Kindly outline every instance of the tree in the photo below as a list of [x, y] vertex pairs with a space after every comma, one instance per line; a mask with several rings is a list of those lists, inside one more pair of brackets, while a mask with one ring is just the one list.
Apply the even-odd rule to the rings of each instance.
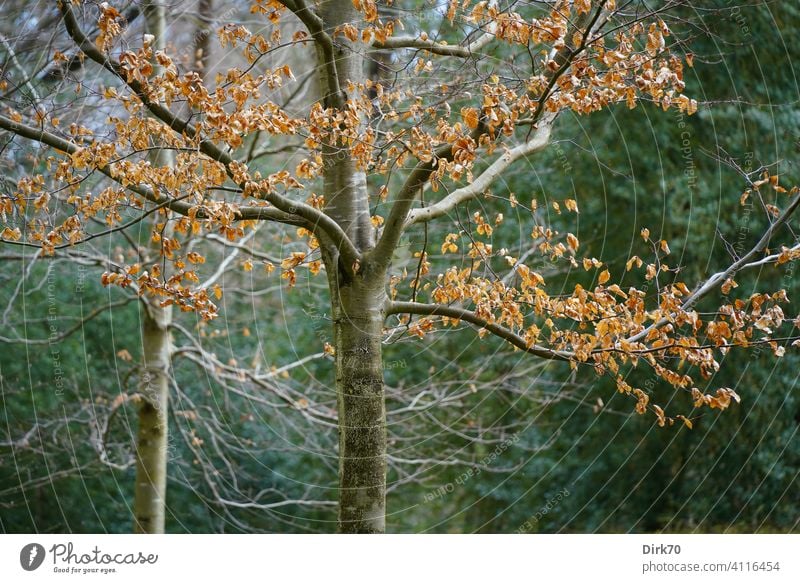
[[[142, 396], [138, 414], [138, 433], [136, 443], [136, 469], [134, 507], [134, 533], [164, 533], [168, 448], [169, 369], [171, 361], [172, 343], [170, 336], [170, 326], [172, 322], [172, 305], [159, 306], [157, 302], [144, 302], [142, 327], [143, 371], [140, 392]], [[148, 33], [154, 50], [163, 51], [166, 47], [167, 26], [165, 8], [157, 2], [146, 2], [143, 9]], [[173, 153], [166, 149], [155, 149], [150, 157], [154, 165], [169, 168], [173, 163]], [[160, 230], [168, 237], [172, 236], [172, 226], [169, 222]]]
[[[194, 71], [185, 71], [149, 37], [126, 38], [121, 12], [107, 3], [98, 5], [97, 38], [89, 38], [73, 5], [60, 2], [65, 34], [97, 74], [75, 88], [108, 114], [111, 131], [100, 134], [75, 120], [67, 129], [54, 108], [38, 107], [32, 114], [10, 111], [0, 117], [0, 128], [53, 149], [48, 171], [21, 178], [15, 195], [3, 198], [3, 210], [5, 241], [41, 245], [43, 253], [87, 239], [88, 218], [104, 213], [110, 225], [121, 225], [123, 211], [139, 217], [158, 215], [152, 235], [161, 257], [146, 265], [136, 262], [103, 276], [104, 285], [137, 286], [165, 306], [175, 305], [213, 319], [223, 289], [198, 287], [204, 256], [183, 252], [180, 238], [212, 229], [233, 242], [263, 221], [295, 227], [293, 236], [307, 245], [280, 262], [281, 275], [291, 287], [301, 266], [326, 275], [333, 331], [339, 437], [339, 530], [346, 533], [385, 531], [387, 438], [382, 339], [388, 322], [422, 338], [438, 325], [467, 323], [534, 356], [609, 375], [642, 415], [649, 411], [662, 427], [680, 420], [691, 429], [691, 413], [667, 415], [645, 389], [628, 384], [624, 371], [640, 365], [687, 394], [695, 407], [727, 408], [739, 395], [724, 386], [709, 393], [697, 387], [719, 367], [716, 356], [736, 348], [767, 344], [779, 355], [786, 294], [780, 290], [735, 299], [735, 276], [744, 269], [797, 259], [800, 245], [778, 247], [774, 241], [800, 202], [796, 189], [785, 190], [777, 176], [758, 177], [744, 195], [760, 199], [774, 218], [754, 247], [692, 289], [678, 278], [680, 268], [668, 265], [669, 245], [641, 231], [650, 261], [632, 255], [626, 269], [644, 268], [648, 286], [623, 289], [599, 259], [579, 256], [579, 238], [550, 229], [529, 194], [498, 196], [491, 191], [515, 165], [547, 147], [560, 114], [568, 110], [585, 116], [622, 103], [632, 108], [642, 99], [692, 115], [699, 105], [684, 93], [683, 69], [693, 58], [670, 46], [666, 13], [683, 2], [671, 1], [653, 11], [645, 3], [579, 0], [525, 5], [456, 1], [411, 15], [389, 3], [381, 13], [373, 0], [333, 0], [309, 6], [305, 0], [256, 0], [251, 11], [265, 16], [265, 35], [231, 23], [218, 31], [222, 47], [240, 48], [247, 62], [218, 75], [213, 89]], [[265, 66], [262, 62], [286, 42], [315, 56], [308, 76], [317, 83], [315, 100], [283, 107], [267, 97], [294, 77], [289, 65]], [[470, 203], [503, 199], [517, 229], [529, 228], [533, 242], [517, 257], [484, 241], [504, 225], [504, 214], [463, 213]], [[565, 293], [552, 293], [535, 261], [548, 260], [585, 271], [590, 280]], [[285, 151], [272, 145], [285, 139], [295, 170], [268, 168], [259, 161]], [[732, 297], [713, 312], [697, 312], [695, 304], [716, 290]], [[94, 196], [82, 188], [86, 176], [103, 173], [110, 185]], [[296, 18], [305, 28], [284, 40], [281, 21]], [[433, 259], [427, 239], [437, 224], [445, 231], [434, 247], [442, 252]], [[375, 79], [365, 77], [369, 55], [382, 55]], [[579, 213], [576, 201], [567, 198], [551, 211]], [[152, 161], [152, 151], [175, 151], [171, 163]], [[56, 61], [67, 59], [63, 50], [53, 54]], [[492, 45], [495, 62], [483, 51]]]

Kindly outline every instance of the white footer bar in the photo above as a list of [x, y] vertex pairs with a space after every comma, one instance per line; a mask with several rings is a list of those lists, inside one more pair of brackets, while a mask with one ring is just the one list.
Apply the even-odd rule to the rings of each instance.
[[612, 581], [616, 583], [639, 581], [800, 582], [800, 535], [395, 535], [373, 536], [302, 535], [4, 535], [0, 537], [0, 581], [106, 581], [115, 583], [153, 581], [185, 581], [187, 576], [222, 583], [245, 583], [251, 581], [373, 582], [388, 583], [523, 581]]

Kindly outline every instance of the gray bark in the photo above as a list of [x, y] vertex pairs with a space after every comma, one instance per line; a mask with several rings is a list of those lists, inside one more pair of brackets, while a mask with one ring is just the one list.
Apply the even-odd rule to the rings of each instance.
[[339, 531], [343, 533], [381, 533], [385, 531], [386, 465], [386, 421], [382, 355], [381, 348], [385, 297], [382, 281], [366, 279], [358, 275], [353, 281], [337, 287], [333, 303], [334, 338], [336, 350], [336, 383], [338, 402], [339, 436]]
[[134, 513], [134, 533], [158, 534], [164, 532], [168, 446], [168, 430], [167, 419], [169, 380], [170, 350], [169, 324], [171, 319], [171, 308], [149, 307], [144, 312], [142, 331], [143, 347], [143, 372], [140, 389], [143, 398], [138, 415], [138, 430], [136, 446], [136, 467]]

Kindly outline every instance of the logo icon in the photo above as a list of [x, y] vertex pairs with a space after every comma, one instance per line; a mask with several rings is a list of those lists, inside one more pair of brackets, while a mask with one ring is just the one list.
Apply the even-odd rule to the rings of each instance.
[[23, 547], [20, 553], [20, 563], [23, 569], [27, 571], [33, 571], [40, 567], [45, 558], [45, 550], [43, 546], [37, 543], [30, 543]]

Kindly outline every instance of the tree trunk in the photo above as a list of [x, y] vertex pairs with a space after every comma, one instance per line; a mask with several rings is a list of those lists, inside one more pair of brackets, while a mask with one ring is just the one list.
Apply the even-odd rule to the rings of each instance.
[[336, 384], [338, 400], [339, 442], [339, 531], [343, 533], [382, 533], [385, 529], [386, 467], [386, 420], [381, 347], [385, 296], [382, 286], [367, 285], [359, 276], [354, 282], [340, 287], [333, 303], [334, 338], [336, 350]]
[[143, 371], [140, 392], [144, 397], [139, 410], [137, 443], [134, 515], [134, 532], [139, 533], [159, 534], [164, 532], [166, 489], [168, 433], [167, 427], [170, 351], [169, 325], [171, 318], [171, 308], [148, 307], [143, 311], [144, 319], [142, 328], [143, 340]]
[[205, 82], [211, 78], [210, 71], [211, 61], [212, 39], [216, 38], [213, 21], [214, 8], [212, 0], [199, 0], [197, 8], [198, 15], [200, 19], [195, 35], [196, 43], [195, 57], [195, 67]]
[[[171, 358], [171, 343], [169, 329], [172, 319], [172, 307], [159, 307], [154, 303], [146, 303], [143, 310], [142, 335], [142, 376], [139, 389], [144, 398], [139, 409], [136, 448], [136, 467], [133, 529], [135, 533], [159, 534], [164, 533], [168, 450], [168, 415], [169, 373]], [[155, 1], [144, 4], [144, 14], [148, 31], [153, 37], [153, 48], [162, 51], [166, 44], [166, 17], [164, 5]], [[172, 152], [168, 150], [156, 150], [152, 156], [152, 163], [158, 166], [166, 166], [172, 163]], [[168, 238], [173, 234], [169, 221], [162, 233]], [[157, 216], [156, 221], [164, 219]]]
[[[383, 533], [385, 528], [386, 468], [386, 424], [381, 346], [385, 302], [384, 273], [371, 273], [370, 265], [362, 265], [354, 276], [347, 275], [348, 266], [341, 270], [337, 250], [323, 251], [331, 293], [336, 355], [336, 379], [339, 432], [339, 531], [343, 533]], [[371, 222], [366, 176], [351, 157], [349, 144], [329, 140], [323, 146], [325, 212], [339, 224], [362, 254], [374, 247], [374, 230]], [[317, 46], [320, 97], [326, 107], [341, 108], [345, 106], [343, 99], [351, 99], [349, 87], [362, 81], [364, 74], [364, 47], [342, 35], [336, 35], [329, 53]], [[318, 14], [325, 32], [333, 38], [337, 28], [348, 23], [360, 24], [362, 16], [354, 7], [352, 0], [330, 0], [319, 4]], [[330, 64], [335, 65], [335, 74], [331, 74]]]
[[[369, 250], [374, 245], [374, 230], [371, 223], [366, 173], [363, 169], [359, 169], [350, 155], [350, 144], [325, 142], [322, 149], [324, 174], [325, 212], [339, 224], [361, 252]], [[363, 82], [364, 78], [365, 60], [363, 54], [365, 47], [357, 41], [351, 41], [339, 34], [333, 48], [333, 58], [341, 91], [350, 99], [357, 97], [348, 92], [348, 85]], [[326, 31], [333, 36], [337, 28], [349, 23], [360, 24], [360, 13], [354, 9], [352, 0], [330, 0], [321, 4], [319, 11]], [[319, 90], [326, 107], [335, 102], [329, 77], [326, 73], [326, 57], [321, 48], [318, 52], [319, 68]]]

